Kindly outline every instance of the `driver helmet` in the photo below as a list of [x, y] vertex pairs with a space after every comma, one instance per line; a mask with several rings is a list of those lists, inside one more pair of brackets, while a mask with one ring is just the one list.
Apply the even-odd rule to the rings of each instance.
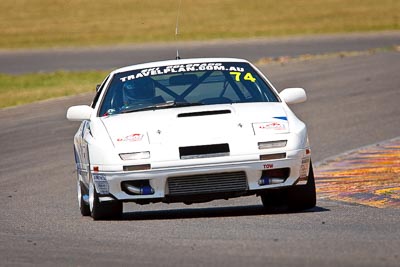
[[147, 78], [141, 78], [133, 80], [126, 81], [123, 86], [123, 92], [125, 100], [125, 102], [143, 101], [151, 99], [155, 97], [155, 85], [153, 80], [149, 78], [145, 77]]

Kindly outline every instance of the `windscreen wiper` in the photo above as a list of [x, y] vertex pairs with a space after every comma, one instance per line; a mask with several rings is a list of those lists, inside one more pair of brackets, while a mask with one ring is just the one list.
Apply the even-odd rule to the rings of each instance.
[[196, 106], [200, 105], [204, 105], [203, 103], [197, 102], [192, 103], [190, 102], [169, 101], [155, 105], [152, 105], [140, 108], [134, 109], [132, 109], [122, 110], [121, 113], [128, 113], [140, 111], [152, 110], [168, 108], [181, 107]]

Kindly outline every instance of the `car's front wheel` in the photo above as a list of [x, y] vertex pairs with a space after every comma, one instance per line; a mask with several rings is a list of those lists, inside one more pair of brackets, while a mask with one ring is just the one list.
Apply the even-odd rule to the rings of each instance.
[[308, 177], [307, 184], [303, 185], [299, 185], [286, 188], [278, 189], [271, 190], [261, 195], [261, 199], [264, 207], [267, 211], [272, 211], [281, 210], [282, 208], [287, 209], [291, 211], [297, 211], [309, 209], [315, 207], [316, 203], [316, 193], [315, 182], [312, 164], [310, 164], [309, 176]]
[[288, 205], [289, 209], [293, 211], [297, 211], [309, 209], [316, 207], [316, 192], [314, 174], [312, 165], [310, 162], [310, 168], [307, 183], [308, 184], [295, 186], [288, 188]]
[[112, 201], [100, 202], [98, 194], [96, 191], [94, 182], [92, 177], [90, 177], [89, 186], [89, 201], [90, 213], [91, 217], [95, 220], [107, 219], [111, 219], [120, 217], [122, 214], [123, 209], [123, 205], [122, 202], [118, 201]]

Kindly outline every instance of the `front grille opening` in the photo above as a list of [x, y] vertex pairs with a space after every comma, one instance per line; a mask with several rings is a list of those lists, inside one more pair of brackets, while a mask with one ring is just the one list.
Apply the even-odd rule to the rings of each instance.
[[275, 169], [265, 170], [262, 172], [262, 177], [277, 178], [283, 179], [285, 180], [289, 177], [290, 173], [290, 168], [279, 168]]
[[188, 117], [205, 116], [213, 115], [228, 114], [232, 112], [229, 110], [215, 110], [213, 111], [204, 111], [198, 112], [182, 113], [178, 114], [177, 118], [178, 117]]
[[230, 151], [229, 147], [230, 146], [226, 143], [222, 144], [217, 144], [207, 145], [197, 146], [181, 147], [179, 148], [180, 156], [181, 159], [203, 158], [212, 157], [228, 156]]
[[263, 170], [262, 175], [257, 183], [261, 186], [267, 185], [278, 184], [284, 183], [289, 176], [290, 174], [290, 168], [279, 168], [277, 169]]
[[189, 195], [208, 194], [212, 193], [229, 192], [245, 192], [248, 188], [246, 173], [243, 170], [238, 172], [215, 173], [209, 174], [203, 174], [193, 175], [174, 177], [169, 177], [167, 181], [170, 196]]

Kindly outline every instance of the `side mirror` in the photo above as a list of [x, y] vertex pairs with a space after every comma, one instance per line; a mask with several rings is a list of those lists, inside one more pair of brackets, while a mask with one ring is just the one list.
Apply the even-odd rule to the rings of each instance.
[[76, 121], [89, 120], [93, 112], [93, 108], [89, 107], [91, 106], [83, 105], [79, 105], [77, 106], [73, 106], [68, 109], [67, 114], [66, 116], [68, 120], [72, 121]]
[[288, 104], [293, 104], [305, 102], [307, 99], [307, 97], [304, 89], [302, 88], [286, 88], [288, 89], [284, 89], [279, 95], [283, 101], [287, 103]]

